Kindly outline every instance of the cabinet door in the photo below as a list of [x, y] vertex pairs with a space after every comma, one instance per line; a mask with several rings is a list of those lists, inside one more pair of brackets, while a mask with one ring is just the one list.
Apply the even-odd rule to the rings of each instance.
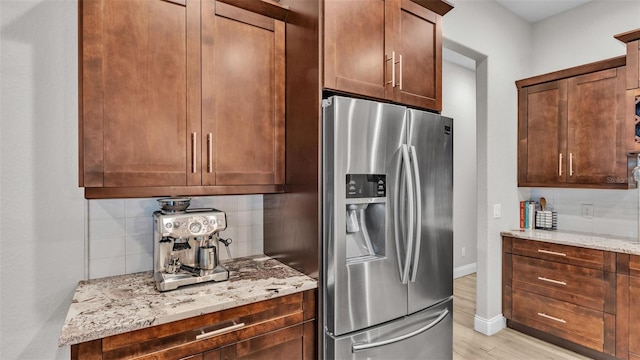
[[233, 185], [284, 184], [284, 77], [285, 53], [284, 22], [273, 19], [219, 2], [208, 0], [203, 2], [202, 31], [202, 68], [203, 74], [202, 133], [203, 185]]
[[397, 56], [396, 74], [398, 81], [395, 88], [394, 100], [400, 103], [440, 111], [442, 107], [442, 73], [441, 69], [442, 63], [442, 17], [410, 0], [387, 0], [391, 6], [386, 7], [393, 12], [393, 21], [386, 26], [392, 26], [391, 34], [393, 34], [391, 40]]
[[249, 359], [256, 360], [287, 359], [303, 359], [303, 325], [300, 324], [272, 332], [242, 341], [230, 346], [221, 348], [221, 360]]
[[564, 149], [566, 148], [567, 80], [560, 80], [519, 89], [518, 110], [518, 186], [531, 186], [542, 185], [547, 186], [554, 183], [562, 183], [566, 181], [567, 155]]
[[568, 142], [567, 147], [569, 167], [567, 181], [571, 183], [584, 184], [627, 184], [627, 174], [624, 108], [625, 100], [625, 76], [624, 67], [619, 67], [574, 77], [568, 79]]
[[189, 168], [188, 135], [191, 127], [199, 124], [199, 83], [190, 79], [199, 79], [199, 65], [194, 66], [187, 54], [199, 50], [199, 7], [197, 3], [154, 0], [146, 1], [124, 1], [86, 0], [80, 2], [81, 56], [81, 103], [80, 138], [81, 185], [88, 187], [154, 186], [186, 185]]
[[629, 359], [640, 359], [640, 307], [637, 306], [637, 302], [640, 297], [640, 277], [630, 276], [629, 279], [629, 323], [628, 321], [629, 327]]
[[[324, 88], [348, 92], [383, 99], [385, 94], [385, 0], [362, 0], [358, 1], [326, 0], [324, 6]], [[391, 57], [390, 50], [386, 56]], [[391, 65], [389, 60], [389, 70]]]

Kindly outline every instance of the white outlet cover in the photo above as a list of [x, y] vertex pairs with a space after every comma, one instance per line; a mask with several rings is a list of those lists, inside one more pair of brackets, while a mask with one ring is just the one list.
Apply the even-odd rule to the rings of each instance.
[[581, 215], [583, 218], [587, 218], [592, 219], [594, 215], [594, 209], [593, 204], [582, 204], [581, 209]]

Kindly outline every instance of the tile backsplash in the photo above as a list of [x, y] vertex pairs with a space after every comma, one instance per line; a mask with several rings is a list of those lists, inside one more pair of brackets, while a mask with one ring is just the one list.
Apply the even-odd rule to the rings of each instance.
[[[88, 200], [88, 217], [89, 279], [153, 270], [153, 212], [159, 209], [156, 198], [145, 198], [143, 199], [124, 199]], [[263, 195], [238, 195], [229, 196], [192, 197], [190, 208], [211, 207], [227, 212], [227, 229], [220, 233], [221, 238], [233, 238], [230, 248], [232, 257], [240, 257], [263, 253]], [[223, 249], [219, 252], [221, 260], [227, 258], [227, 252]]]
[[[552, 205], [558, 216], [558, 230], [578, 231], [591, 233], [630, 237], [638, 237], [639, 212], [639, 195], [638, 190], [611, 190], [575, 189], [531, 188], [531, 200], [539, 201], [539, 197], [545, 197], [547, 204]], [[582, 213], [582, 205], [593, 205], [593, 215], [584, 217]]]

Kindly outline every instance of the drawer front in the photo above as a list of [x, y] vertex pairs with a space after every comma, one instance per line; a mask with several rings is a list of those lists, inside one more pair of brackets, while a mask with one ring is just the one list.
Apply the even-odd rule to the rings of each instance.
[[512, 258], [513, 264], [513, 288], [532, 292], [537, 294], [591, 308], [600, 311], [604, 311], [605, 291], [604, 272], [599, 270], [521, 256], [513, 254]]
[[587, 267], [597, 269], [604, 269], [604, 251], [556, 244], [533, 240], [513, 239], [512, 249], [514, 254], [537, 258], [573, 265]]
[[522, 324], [601, 352], [604, 350], [604, 316], [603, 312], [523, 291], [514, 289], [513, 294], [513, 320]]
[[303, 293], [298, 293], [221, 311], [127, 333], [104, 338], [102, 342], [103, 359], [144, 358], [164, 359], [179, 358], [211, 349], [303, 322], [304, 317], [303, 306]]

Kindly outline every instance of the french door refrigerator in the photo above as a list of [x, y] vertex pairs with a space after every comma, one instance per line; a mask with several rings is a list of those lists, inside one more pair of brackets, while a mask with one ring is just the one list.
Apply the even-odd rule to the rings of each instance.
[[402, 106], [352, 98], [333, 96], [323, 101], [323, 220], [323, 358], [328, 359], [452, 359], [453, 236], [452, 231], [452, 119]]

